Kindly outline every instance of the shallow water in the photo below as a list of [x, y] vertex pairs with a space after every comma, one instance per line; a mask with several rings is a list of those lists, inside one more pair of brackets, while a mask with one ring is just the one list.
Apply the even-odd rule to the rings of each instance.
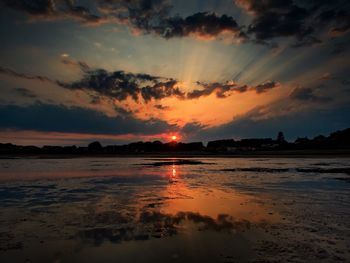
[[342, 158], [337, 159], [267, 158], [197, 158], [193, 159], [151, 158], [78, 158], [74, 159], [0, 159], [0, 262], [199, 262], [350, 262], [350, 177], [349, 173], [350, 159]]

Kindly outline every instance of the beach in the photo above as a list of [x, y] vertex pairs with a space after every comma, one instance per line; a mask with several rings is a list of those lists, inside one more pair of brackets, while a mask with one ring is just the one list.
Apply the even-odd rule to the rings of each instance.
[[187, 158], [166, 158], [144, 157], [122, 158], [90, 158], [42, 159], [0, 159], [0, 196], [1, 200], [0, 215], [0, 261], [5, 262], [143, 262], [165, 261], [176, 262], [347, 262], [350, 258], [350, 198], [349, 170], [350, 158], [216, 158], [209, 157]]

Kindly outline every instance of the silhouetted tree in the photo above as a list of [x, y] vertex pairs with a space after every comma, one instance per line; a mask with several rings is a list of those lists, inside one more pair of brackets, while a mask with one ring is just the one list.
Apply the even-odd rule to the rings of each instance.
[[96, 141], [91, 143], [88, 146], [88, 151], [91, 152], [100, 152], [103, 148], [101, 144], [99, 143], [101, 142]]
[[279, 131], [276, 140], [269, 138], [256, 138], [236, 140], [228, 139], [214, 141], [210, 141], [206, 147], [200, 142], [185, 143], [172, 141], [164, 144], [160, 141], [146, 142], [141, 141], [123, 145], [111, 145], [104, 147], [97, 141], [90, 143], [88, 147], [64, 146], [53, 146], [47, 145], [42, 147], [32, 146], [26, 146], [16, 145], [9, 143], [0, 143], [0, 155], [3, 154], [87, 154], [91, 153], [96, 154], [112, 154], [135, 153], [158, 152], [185, 152], [196, 151], [200, 152], [206, 150], [214, 152], [238, 152], [275, 149], [283, 150], [292, 149], [302, 150], [309, 149], [350, 149], [350, 128], [338, 131], [332, 133], [328, 136], [319, 135], [311, 139], [306, 137], [302, 138], [297, 138], [294, 143], [288, 143], [285, 139], [283, 132]]

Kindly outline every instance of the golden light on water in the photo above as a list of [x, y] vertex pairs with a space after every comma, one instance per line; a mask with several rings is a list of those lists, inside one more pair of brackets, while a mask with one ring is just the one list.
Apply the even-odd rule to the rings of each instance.
[[176, 170], [175, 166], [173, 166], [172, 171], [172, 177], [175, 178], [176, 176]]
[[[248, 218], [251, 222], [260, 222], [266, 220], [276, 222], [280, 220], [278, 213], [271, 215], [269, 212], [271, 208], [263, 206], [254, 202], [254, 198], [248, 195], [243, 194], [236, 191], [224, 191], [221, 189], [217, 189], [212, 185], [208, 185], [206, 190], [189, 187], [187, 180], [180, 177], [186, 168], [180, 167], [174, 163], [173, 165], [169, 166], [166, 173], [169, 178], [169, 183], [165, 189], [159, 193], [160, 195], [166, 197], [167, 201], [161, 208], [162, 213], [175, 215], [181, 212], [191, 212], [212, 217], [213, 218], [217, 218], [219, 214], [227, 214], [239, 220]], [[176, 158], [171, 161], [175, 162]]]

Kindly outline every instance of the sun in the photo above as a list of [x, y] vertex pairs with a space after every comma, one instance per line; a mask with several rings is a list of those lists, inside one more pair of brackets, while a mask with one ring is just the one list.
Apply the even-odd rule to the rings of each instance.
[[178, 136], [172, 135], [171, 138], [173, 141], [176, 141], [177, 137]]

